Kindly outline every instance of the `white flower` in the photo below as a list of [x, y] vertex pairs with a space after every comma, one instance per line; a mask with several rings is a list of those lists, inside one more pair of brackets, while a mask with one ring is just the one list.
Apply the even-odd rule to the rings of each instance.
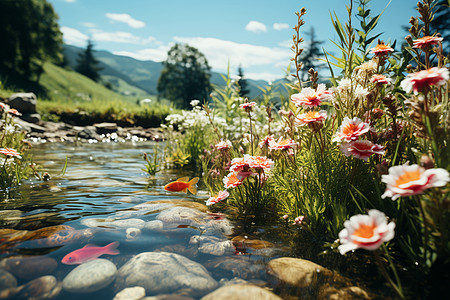
[[379, 248], [382, 243], [393, 239], [394, 235], [395, 223], [391, 222], [388, 224], [385, 214], [375, 209], [369, 210], [368, 215], [357, 215], [353, 216], [348, 220], [344, 222], [344, 229], [339, 234], [341, 245], [337, 247], [342, 255], [349, 251], [361, 248], [369, 250], [375, 250]]
[[400, 197], [421, 194], [426, 189], [433, 187], [441, 187], [446, 185], [450, 180], [449, 174], [446, 170], [441, 168], [427, 169], [427, 170], [417, 164], [411, 165], [406, 164], [398, 166], [394, 166], [389, 169], [389, 174], [383, 175], [381, 181], [387, 184], [385, 192], [382, 196], [382, 198], [389, 197], [395, 200]]
[[190, 105], [193, 107], [196, 107], [199, 103], [200, 105], [200, 100], [195, 99], [195, 100], [190, 101]]

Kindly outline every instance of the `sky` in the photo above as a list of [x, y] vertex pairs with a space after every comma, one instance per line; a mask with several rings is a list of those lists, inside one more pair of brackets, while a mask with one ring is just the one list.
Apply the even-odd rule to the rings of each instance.
[[[295, 12], [305, 7], [307, 12], [304, 18], [305, 24], [301, 28], [301, 35], [307, 44], [309, 28], [314, 27], [317, 40], [325, 42], [322, 46], [329, 52], [336, 54], [340, 51], [331, 41], [338, 41], [330, 17], [330, 13], [335, 13], [343, 23], [347, 18], [346, 6], [351, 0], [169, 0], [49, 0], [59, 17], [59, 23], [65, 43], [85, 48], [89, 38], [93, 41], [95, 50], [103, 50], [141, 60], [164, 61], [170, 48], [176, 43], [186, 43], [196, 48], [205, 55], [213, 71], [226, 73], [229, 65], [231, 75], [236, 75], [238, 66], [242, 66], [246, 78], [270, 81], [283, 77], [290, 62], [293, 28], [297, 23]], [[402, 26], [408, 26], [409, 17], [418, 15], [414, 8], [417, 0], [372, 0], [369, 5], [374, 14], [379, 14], [388, 6], [381, 17], [379, 26], [375, 32], [383, 32], [380, 38], [389, 44], [396, 40], [402, 42], [406, 33]], [[353, 26], [359, 26], [355, 17]]]

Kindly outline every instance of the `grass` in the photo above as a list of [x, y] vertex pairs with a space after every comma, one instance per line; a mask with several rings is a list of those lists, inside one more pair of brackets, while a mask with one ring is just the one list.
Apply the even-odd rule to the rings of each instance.
[[[6, 98], [16, 92], [23, 92], [34, 91], [38, 97], [37, 110], [45, 120], [69, 122], [78, 125], [86, 125], [101, 122], [115, 122], [122, 126], [128, 126], [139, 125], [145, 127], [158, 127], [167, 115], [176, 111], [168, 100], [159, 100], [154, 96], [150, 96], [138, 88], [129, 85], [125, 82], [119, 82], [119, 92], [130, 91], [130, 96], [121, 94], [107, 88], [103, 85], [69, 69], [62, 68], [47, 61], [44, 65], [44, 71], [40, 79], [39, 84], [17, 80], [10, 78], [4, 78], [3, 82], [8, 84], [0, 87], [0, 97]], [[138, 101], [146, 98], [152, 99], [152, 103], [140, 106]]]

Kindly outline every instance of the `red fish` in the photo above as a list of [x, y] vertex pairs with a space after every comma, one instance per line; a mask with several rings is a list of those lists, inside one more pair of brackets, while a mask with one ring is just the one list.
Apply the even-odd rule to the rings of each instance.
[[164, 187], [165, 190], [173, 192], [182, 192], [187, 193], [187, 189], [188, 190], [193, 194], [197, 194], [197, 189], [196, 185], [199, 180], [199, 178], [198, 177], [192, 178], [189, 182], [189, 177], [184, 177], [180, 178], [175, 181], [168, 184]]
[[95, 259], [104, 254], [116, 255], [120, 253], [116, 248], [119, 246], [119, 242], [113, 242], [103, 247], [101, 247], [94, 245], [89, 244], [80, 249], [71, 252], [64, 257], [61, 262], [65, 264], [70, 264], [68, 265], [77, 264], [81, 264]]

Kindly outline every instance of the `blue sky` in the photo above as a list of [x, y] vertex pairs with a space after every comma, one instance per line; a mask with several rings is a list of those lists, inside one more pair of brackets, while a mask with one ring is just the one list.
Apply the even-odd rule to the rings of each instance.
[[[238, 65], [242, 65], [246, 78], [272, 80], [283, 76], [292, 56], [290, 48], [293, 32], [292, 27], [298, 22], [295, 13], [303, 7], [307, 9], [302, 34], [307, 41], [306, 33], [312, 25], [315, 30], [317, 39], [325, 42], [324, 46], [327, 51], [337, 53], [338, 49], [329, 40], [337, 40], [330, 18], [330, 12], [335, 12], [342, 21], [346, 20], [346, 10], [347, 0], [225, 0], [172, 0], [168, 1], [160, 0], [48, 0], [54, 7], [60, 18], [59, 22], [66, 44], [85, 47], [88, 38], [92, 38], [96, 50], [106, 50], [119, 55], [126, 55], [142, 60], [164, 61], [169, 48], [175, 43], [186, 43], [200, 50], [205, 56], [214, 71], [225, 72], [229, 62], [232, 74], [236, 74]], [[410, 17], [417, 14], [413, 7], [418, 0], [392, 0], [382, 17], [377, 32], [383, 32], [381, 38], [387, 42], [395, 40], [402, 42], [406, 34], [402, 26], [407, 25]], [[372, 0], [369, 5], [373, 12], [379, 14], [388, 4], [390, 0]]]

